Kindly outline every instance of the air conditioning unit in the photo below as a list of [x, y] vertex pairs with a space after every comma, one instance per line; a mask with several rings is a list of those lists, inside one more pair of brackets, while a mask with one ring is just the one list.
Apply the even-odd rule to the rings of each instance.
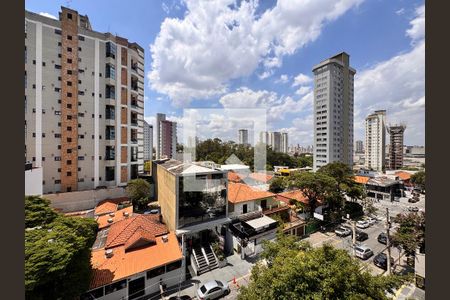
[[113, 249], [108, 249], [105, 251], [105, 255], [107, 258], [111, 258], [113, 255]]
[[112, 217], [111, 219], [110, 217], [107, 221], [108, 223], [112, 223], [113, 221]]
[[111, 217], [114, 217], [115, 216], [114, 212], [112, 212], [108, 215]]
[[123, 216], [128, 217], [129, 216], [129, 212], [125, 211], [123, 212]]
[[168, 242], [168, 235], [164, 235], [162, 236], [162, 240], [165, 244], [166, 243]]

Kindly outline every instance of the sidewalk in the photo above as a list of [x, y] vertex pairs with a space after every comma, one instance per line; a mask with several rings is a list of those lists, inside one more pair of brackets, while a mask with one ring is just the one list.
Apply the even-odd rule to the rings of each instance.
[[411, 299], [418, 300], [425, 300], [425, 291], [419, 288], [417, 288], [414, 284], [408, 283], [410, 284], [403, 285], [396, 293], [394, 297], [395, 300], [407, 300]]

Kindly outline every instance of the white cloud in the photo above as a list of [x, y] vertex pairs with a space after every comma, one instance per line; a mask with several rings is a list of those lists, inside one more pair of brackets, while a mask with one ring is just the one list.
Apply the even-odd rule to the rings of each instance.
[[294, 81], [292, 85], [294, 87], [296, 86], [308, 84], [312, 82], [312, 78], [302, 73], [299, 73], [294, 79]]
[[39, 15], [53, 19], [57, 20], [59, 19], [55, 16], [49, 13], [45, 12], [40, 12]]
[[162, 8], [165, 13], [168, 14], [170, 13], [170, 10], [167, 4], [163, 2], [162, 4]]
[[150, 48], [152, 57], [151, 70], [148, 74], [150, 85], [155, 91], [168, 95], [177, 106], [187, 105], [191, 99], [206, 99], [227, 92], [229, 80], [248, 76], [261, 67], [260, 78], [266, 78], [272, 74], [273, 69], [282, 66], [283, 55], [292, 55], [295, 51], [316, 39], [319, 35], [324, 24], [334, 20], [353, 7], [358, 5], [363, 0], [318, 0], [314, 1], [302, 0], [278, 0], [274, 7], [265, 11], [259, 16], [255, 13], [259, 3], [253, 0], [243, 1], [238, 5], [234, 0], [201, 1], [185, 0], [187, 10], [183, 19], [167, 18], [163, 21], [159, 34]]
[[246, 87], [241, 87], [234, 92], [226, 94], [219, 99], [224, 108], [266, 108], [267, 110], [268, 122], [272, 123], [273, 122], [282, 120], [287, 113], [295, 113], [310, 110], [312, 106], [313, 94], [311, 91], [296, 101], [291, 96], [280, 96], [276, 93], [265, 90], [254, 91]]
[[298, 95], [302, 95], [306, 94], [311, 91], [312, 88], [309, 86], [303, 86], [299, 88], [295, 93]]
[[281, 75], [280, 75], [279, 79], [276, 80], [275, 83], [283, 83], [283, 84], [288, 82], [289, 80], [289, 76], [287, 74], [283, 74]]
[[397, 15], [403, 15], [405, 13], [405, 9], [403, 8], [400, 9], [395, 12]]
[[410, 22], [411, 28], [410, 28], [406, 31], [406, 35], [410, 37], [411, 38], [413, 43], [414, 43], [421, 40], [425, 37], [425, 5], [423, 5], [415, 9], [415, 18]]

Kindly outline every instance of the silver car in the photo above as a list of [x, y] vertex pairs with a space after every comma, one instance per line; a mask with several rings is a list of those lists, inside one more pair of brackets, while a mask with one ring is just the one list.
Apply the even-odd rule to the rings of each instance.
[[355, 253], [356, 257], [360, 258], [364, 260], [365, 260], [372, 256], [373, 255], [373, 251], [368, 247], [365, 245], [359, 245], [355, 246]]
[[230, 292], [230, 290], [227, 283], [223, 281], [217, 280], [211, 280], [213, 281], [209, 281], [202, 285], [200, 287], [197, 291], [197, 295], [198, 299], [203, 300], [215, 299], [225, 295], [228, 295]]
[[365, 220], [361, 220], [357, 222], [356, 225], [357, 228], [364, 229], [368, 228], [370, 225], [371, 224], [367, 221]]

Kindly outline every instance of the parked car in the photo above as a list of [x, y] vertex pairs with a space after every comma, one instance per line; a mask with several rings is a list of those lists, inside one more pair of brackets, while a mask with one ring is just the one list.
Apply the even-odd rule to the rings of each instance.
[[[368, 239], [368, 234], [362, 231], [358, 230], [356, 232], [356, 241], [364, 241]], [[353, 234], [352, 235], [353, 237]]]
[[170, 300], [191, 300], [192, 298], [190, 296], [186, 295], [183, 295], [179, 296], [173, 296], [168, 299]]
[[369, 217], [366, 219], [369, 223], [369, 225], [373, 225], [377, 223], [379, 221], [375, 218], [373, 217]]
[[[374, 257], [373, 261], [376, 266], [385, 270], [387, 270], [387, 255], [384, 253], [380, 253]], [[394, 260], [391, 256], [390, 258], [391, 266], [393, 266], [394, 262]]]
[[378, 239], [378, 243], [379, 242], [386, 245], [387, 243], [387, 236], [385, 232], [381, 232], [378, 236], [377, 241]]
[[374, 254], [373, 252], [368, 246], [364, 245], [359, 245], [355, 246], [355, 253], [356, 257], [360, 258], [364, 260], [368, 259], [370, 257]]
[[197, 295], [198, 299], [203, 300], [215, 299], [225, 295], [228, 295], [230, 292], [230, 288], [229, 288], [227, 283], [223, 281], [219, 280], [211, 280], [213, 281], [209, 281], [202, 285], [200, 287], [197, 291]]
[[409, 198], [408, 201], [410, 203], [415, 203], [419, 201], [420, 200], [416, 197], [411, 197], [413, 198]]
[[359, 220], [361, 221], [357, 221], [356, 226], [357, 228], [364, 229], [368, 228], [370, 225], [370, 223], [368, 221], [364, 220]]
[[414, 206], [410, 206], [409, 208], [408, 206], [408, 211], [413, 212], [418, 212], [419, 210], [419, 208]]
[[336, 235], [340, 237], [344, 237], [348, 236], [352, 234], [352, 230], [348, 227], [344, 225], [343, 226], [339, 226], [335, 231]]

